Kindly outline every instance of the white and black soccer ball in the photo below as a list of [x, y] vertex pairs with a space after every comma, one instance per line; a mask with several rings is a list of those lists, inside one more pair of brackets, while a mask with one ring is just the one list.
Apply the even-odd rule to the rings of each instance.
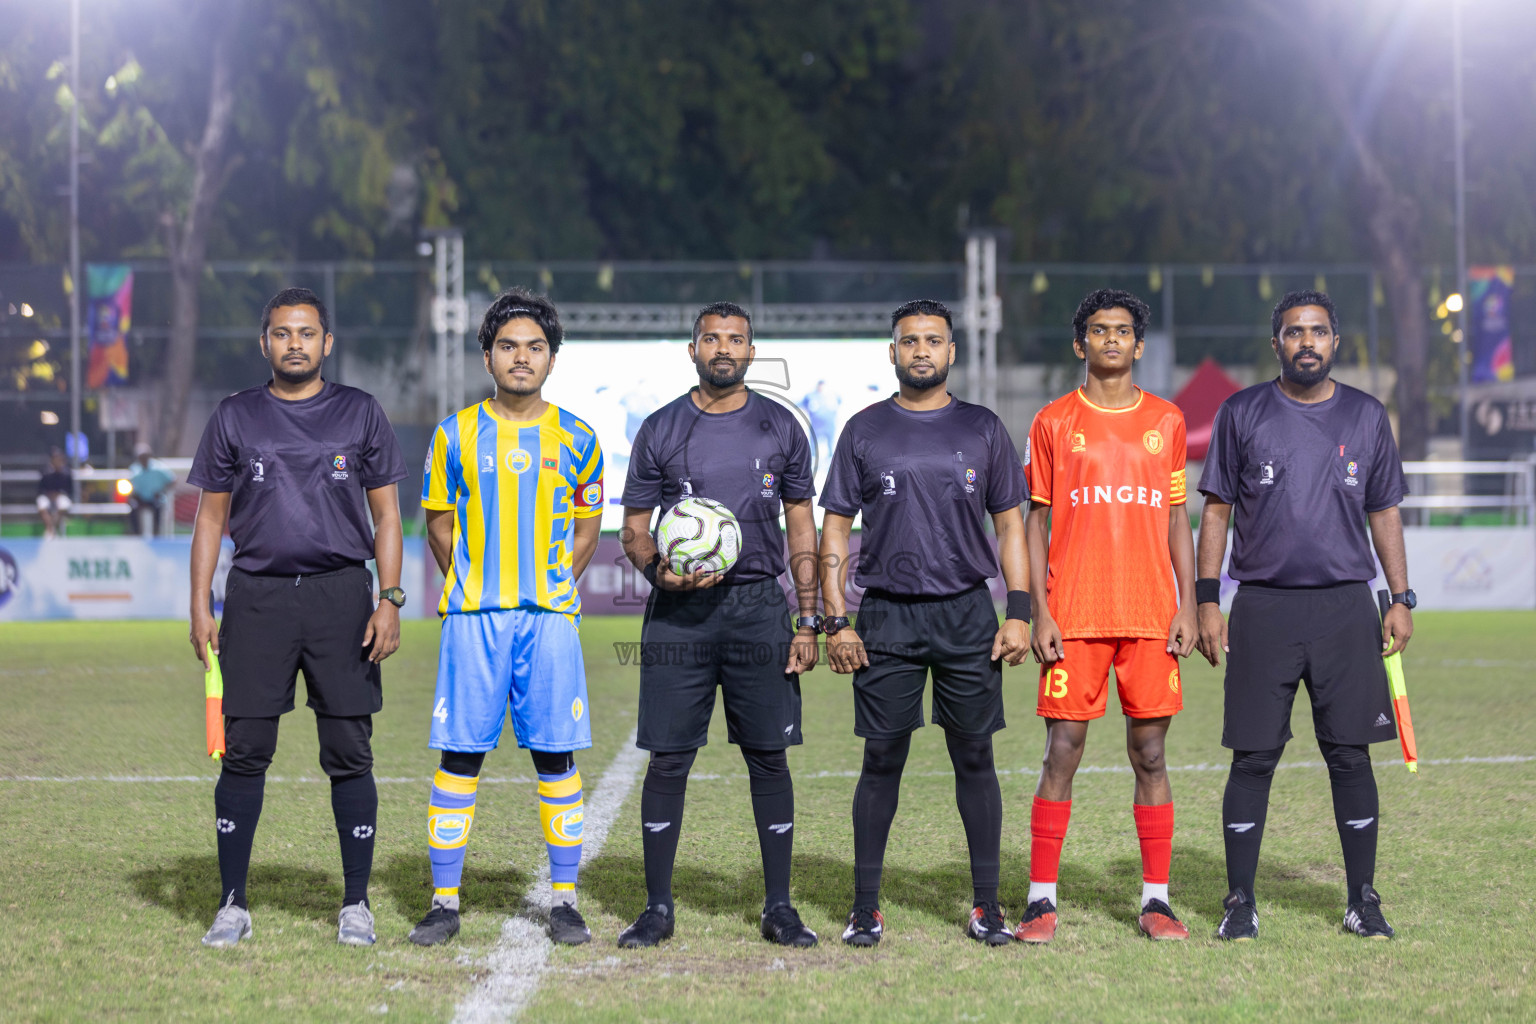
[[667, 511], [662, 517], [657, 529], [658, 546], [671, 571], [680, 576], [699, 569], [722, 573], [734, 565], [741, 551], [742, 537], [740, 524], [732, 512], [719, 502], [699, 497], [687, 497]]

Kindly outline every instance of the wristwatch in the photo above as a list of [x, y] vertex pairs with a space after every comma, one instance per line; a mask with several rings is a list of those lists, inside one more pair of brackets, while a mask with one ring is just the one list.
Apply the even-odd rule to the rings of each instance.
[[814, 632], [820, 632], [823, 622], [821, 615], [812, 615], [810, 616], [800, 616], [795, 621], [795, 627], [797, 630], [804, 629], [808, 629]]
[[849, 627], [850, 621], [847, 616], [830, 616], [822, 618], [821, 623], [822, 632], [829, 636]]
[[1417, 607], [1417, 598], [1415, 592], [1410, 588], [1401, 593], [1391, 595], [1390, 600], [1390, 604], [1404, 604], [1410, 611]]
[[404, 607], [406, 600], [406, 593], [403, 588], [397, 586], [381, 590], [379, 596], [381, 600], [387, 600], [398, 608]]

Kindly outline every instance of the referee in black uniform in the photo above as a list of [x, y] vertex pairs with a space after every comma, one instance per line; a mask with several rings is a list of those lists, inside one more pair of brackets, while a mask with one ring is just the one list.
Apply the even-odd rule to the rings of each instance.
[[[1199, 489], [1206, 495], [1198, 546], [1199, 648], [1214, 666], [1227, 651], [1223, 745], [1235, 752], [1222, 806], [1229, 890], [1218, 937], [1243, 941], [1258, 936], [1254, 884], [1273, 774], [1289, 738], [1292, 706], [1300, 680], [1309, 688], [1317, 740], [1327, 765], [1348, 883], [1344, 928], [1369, 939], [1392, 936], [1373, 885], [1380, 811], [1368, 745], [1396, 738], [1383, 658], [1407, 646], [1416, 598], [1409, 586], [1399, 506], [1407, 486], [1385, 409], [1374, 397], [1330, 379], [1338, 338], [1337, 312], [1326, 294], [1304, 291], [1287, 294], [1272, 312], [1272, 345], [1280, 362], [1280, 377], [1233, 394], [1218, 411]], [[1221, 617], [1219, 575], [1235, 507], [1235, 536], [1229, 574], [1240, 583], [1227, 624]], [[1383, 620], [1368, 586], [1375, 574], [1372, 542], [1393, 598]]]
[[[345, 883], [337, 940], [348, 945], [372, 945], [375, 939], [367, 892], [376, 826], [377, 794], [372, 772], [371, 717], [382, 705], [379, 663], [398, 648], [402, 537], [396, 483], [407, 475], [398, 442], [380, 406], [369, 394], [323, 380], [320, 367], [334, 344], [324, 304], [308, 289], [291, 288], [278, 293], [264, 309], [260, 345], [272, 368], [272, 380], [221, 401], [206, 428], [187, 481], [202, 489], [191, 554], [191, 644], [204, 664], [210, 644], [223, 674], [226, 750], [215, 795], [217, 841], [222, 885], [221, 906], [203, 944], [227, 948], [252, 933], [245, 883], [268, 767], [276, 748], [279, 717], [294, 707], [296, 676], [301, 670], [317, 723], [321, 767], [329, 777]], [[222, 625], [215, 628], [209, 593], [226, 522], [236, 549], [227, 583]], [[375, 558], [382, 591], [376, 608], [367, 560]]]
[[[924, 725], [922, 704], [927, 675], [933, 672], [933, 722], [943, 728], [956, 779], [956, 798], [970, 853], [974, 904], [966, 929], [971, 938], [996, 946], [1012, 941], [997, 900], [1002, 810], [991, 735], [1004, 726], [1001, 660], [1017, 665], [1029, 651], [1028, 563], [1021, 506], [1028, 496], [1023, 467], [1004, 425], [992, 411], [954, 398], [944, 386], [955, 355], [950, 311], [938, 301], [916, 300], [893, 311], [890, 355], [900, 386], [899, 393], [852, 416], [838, 441], [821, 500], [824, 510], [820, 565], [829, 662], [836, 673], [853, 673], [855, 733], [866, 739], [862, 770], [854, 798], [855, 897], [842, 939], [850, 945], [873, 946], [884, 933], [877, 892], [912, 732]], [[855, 632], [844, 612], [851, 523], [861, 512], [864, 523], [854, 582], [865, 589]], [[1000, 571], [1008, 587], [1007, 617], [1000, 629], [986, 582]], [[998, 540], [995, 555], [984, 530], [989, 514]]]
[[[708, 734], [717, 688], [722, 692], [729, 740], [739, 746], [747, 767], [766, 885], [761, 935], [784, 946], [809, 947], [818, 941], [789, 901], [795, 803], [786, 749], [801, 742], [799, 676], [817, 663], [814, 489], [809, 442], [797, 418], [785, 407], [748, 389], [744, 382], [755, 352], [749, 314], [735, 303], [717, 302], [698, 311], [689, 352], [698, 372], [698, 386], [647, 417], [635, 437], [624, 493], [626, 554], [653, 586], [643, 625], [637, 745], [652, 752], [640, 802], [647, 908], [619, 937], [621, 947], [652, 947], [675, 930], [671, 883], [689, 771]], [[652, 515], [692, 496], [716, 500], [736, 514], [743, 535], [739, 560], [723, 575], [699, 571], [678, 577], [664, 563], [649, 530]], [[801, 613], [794, 627], [778, 580], [786, 567], [785, 535]], [[779, 527], [781, 504], [786, 530]]]

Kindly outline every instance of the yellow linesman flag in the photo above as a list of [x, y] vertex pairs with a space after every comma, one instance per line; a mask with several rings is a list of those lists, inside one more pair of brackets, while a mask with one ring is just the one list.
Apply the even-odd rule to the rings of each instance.
[[207, 668], [205, 675], [205, 727], [208, 755], [216, 760], [220, 760], [225, 752], [225, 738], [222, 706], [223, 692], [223, 683], [218, 659], [209, 643], [206, 650]]

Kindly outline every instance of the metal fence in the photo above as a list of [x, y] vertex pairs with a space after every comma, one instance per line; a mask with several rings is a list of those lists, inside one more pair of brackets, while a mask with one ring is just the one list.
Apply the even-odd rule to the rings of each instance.
[[[479, 306], [503, 287], [520, 283], [550, 294], [561, 306], [571, 338], [685, 336], [697, 306], [720, 298], [752, 308], [761, 336], [883, 336], [891, 307], [911, 297], [934, 297], [958, 306], [965, 287], [965, 264], [828, 261], [556, 262], [471, 261], [464, 268], [471, 332], [462, 343], [470, 349]], [[1341, 365], [1368, 371], [1391, 364], [1393, 328], [1372, 269], [1358, 264], [1300, 265], [1092, 264], [1019, 263], [997, 267], [1002, 313], [996, 353], [1000, 368], [1037, 366], [1066, 380], [1076, 366], [1070, 343], [1070, 317], [1081, 295], [1098, 286], [1122, 287], [1146, 298], [1152, 310], [1154, 340], [1186, 368], [1210, 356], [1231, 368], [1272, 368], [1268, 314], [1278, 296], [1295, 287], [1321, 287], [1335, 298], [1341, 314]], [[327, 375], [383, 386], [392, 420], [424, 427], [432, 421], [432, 260], [392, 262], [329, 262], [211, 261], [203, 282], [195, 386], [206, 396], [221, 396], [262, 378], [266, 370], [255, 344], [261, 306], [279, 288], [301, 283], [326, 299], [339, 343]], [[68, 319], [62, 266], [0, 266], [0, 453], [12, 464], [39, 463], [48, 446], [59, 443], [68, 420]], [[134, 386], [155, 384], [169, 333], [170, 281], [163, 261], [129, 261], [135, 272], [130, 361]], [[1454, 434], [1456, 359], [1449, 320], [1438, 320], [1430, 363], [1433, 428]], [[1520, 342], [1536, 327], [1536, 266], [1518, 268], [1511, 315]], [[1026, 427], [1033, 397], [999, 391], [997, 406], [1012, 428]], [[98, 458], [108, 445], [95, 395], [85, 395], [84, 425]], [[1430, 301], [1438, 305], [1455, 277], [1447, 267], [1425, 270]], [[1517, 372], [1536, 373], [1536, 345], [1517, 345]], [[962, 337], [961, 364], [973, 357]]]

